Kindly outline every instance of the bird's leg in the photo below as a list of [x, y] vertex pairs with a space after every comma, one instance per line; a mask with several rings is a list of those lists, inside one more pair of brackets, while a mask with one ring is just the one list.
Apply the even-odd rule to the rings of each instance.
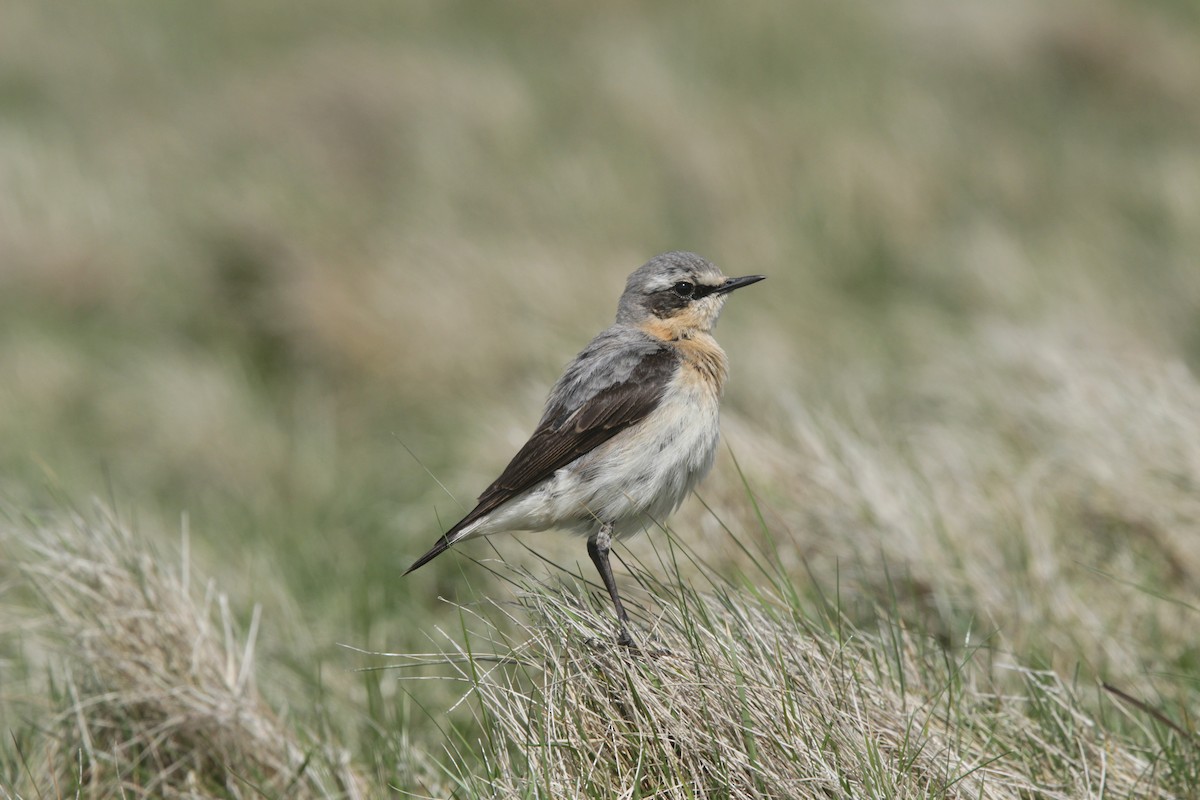
[[633, 647], [633, 641], [628, 631], [629, 620], [618, 594], [616, 585], [610, 564], [611, 535], [612, 529], [611, 523], [603, 523], [599, 531], [588, 538], [587, 546], [589, 555], [597, 569], [613, 602], [620, 626], [620, 632], [618, 643], [627, 647]]

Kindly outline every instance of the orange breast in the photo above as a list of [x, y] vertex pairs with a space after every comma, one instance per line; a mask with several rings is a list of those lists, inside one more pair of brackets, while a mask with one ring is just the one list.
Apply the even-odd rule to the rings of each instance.
[[683, 379], [701, 384], [719, 396], [723, 390], [728, 372], [728, 361], [725, 353], [710, 334], [698, 334], [690, 338], [681, 339], [673, 343], [683, 359], [684, 368]]

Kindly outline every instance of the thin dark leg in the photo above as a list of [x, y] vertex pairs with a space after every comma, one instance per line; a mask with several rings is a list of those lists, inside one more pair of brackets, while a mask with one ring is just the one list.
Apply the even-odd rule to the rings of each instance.
[[618, 643], [627, 647], [633, 647], [633, 641], [627, 629], [629, 621], [619, 596], [610, 564], [609, 555], [611, 547], [611, 525], [605, 523], [598, 532], [589, 538], [587, 544], [589, 556], [597, 569], [613, 602], [620, 626], [620, 631]]

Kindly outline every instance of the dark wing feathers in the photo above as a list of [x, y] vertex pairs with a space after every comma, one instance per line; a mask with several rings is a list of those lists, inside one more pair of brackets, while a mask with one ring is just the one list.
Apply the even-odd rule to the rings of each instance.
[[671, 348], [662, 346], [643, 355], [623, 381], [609, 385], [588, 399], [573, 413], [563, 414], [566, 409], [549, 406], [538, 427], [501, 474], [479, 497], [477, 506], [441, 538], [429, 552], [410, 567], [410, 573], [447, 549], [457, 532], [551, 476], [559, 469], [606, 442], [622, 431], [647, 417], [658, 405], [679, 364]]
[[539, 427], [498, 478], [480, 497], [480, 505], [489, 505], [491, 510], [553, 475], [555, 471], [607, 441], [621, 431], [644, 419], [657, 407], [674, 372], [676, 361], [672, 352], [665, 348], [643, 359], [626, 381], [609, 386], [597, 393], [561, 424], [546, 423]]

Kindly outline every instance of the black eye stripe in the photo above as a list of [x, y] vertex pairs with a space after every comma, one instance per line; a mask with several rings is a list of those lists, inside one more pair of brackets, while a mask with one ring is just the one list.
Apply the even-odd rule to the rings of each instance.
[[722, 287], [719, 285], [713, 286], [702, 284], [696, 284], [686, 281], [677, 282], [668, 289], [662, 291], [663, 294], [670, 294], [682, 300], [693, 300], [700, 299], [718, 291]]
[[[679, 281], [669, 286], [652, 292], [648, 297], [648, 306], [655, 315], [664, 318], [672, 315], [700, 299], [717, 292], [721, 289], [721, 285], [713, 286], [685, 281]], [[680, 294], [675, 288], [681, 284], [686, 284], [692, 287], [691, 294]]]

